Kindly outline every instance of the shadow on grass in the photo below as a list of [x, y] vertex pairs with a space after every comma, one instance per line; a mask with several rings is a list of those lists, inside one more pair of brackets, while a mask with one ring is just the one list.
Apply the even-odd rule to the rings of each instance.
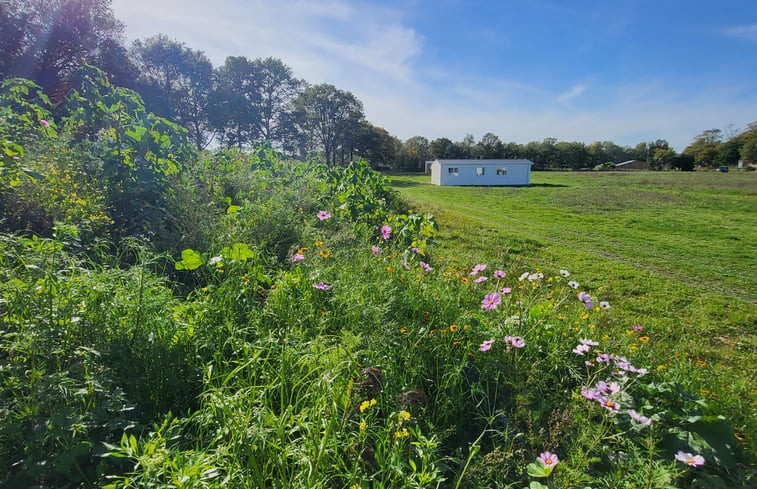
[[427, 183], [418, 182], [412, 181], [407, 181], [405, 180], [401, 181], [392, 179], [390, 184], [394, 187], [401, 187], [403, 188], [408, 187], [412, 187], [424, 185], [427, 185]]
[[568, 185], [562, 184], [543, 183], [539, 183], [535, 184], [533, 183], [529, 185], [532, 187], [569, 187]]

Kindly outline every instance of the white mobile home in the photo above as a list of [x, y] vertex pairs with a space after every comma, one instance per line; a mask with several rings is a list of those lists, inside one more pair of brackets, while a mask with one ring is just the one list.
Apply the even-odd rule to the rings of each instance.
[[485, 159], [473, 160], [469, 159], [453, 160], [437, 160], [431, 164], [431, 183], [436, 185], [451, 186], [457, 185], [478, 186], [530, 186], [530, 177], [532, 162], [526, 159]]

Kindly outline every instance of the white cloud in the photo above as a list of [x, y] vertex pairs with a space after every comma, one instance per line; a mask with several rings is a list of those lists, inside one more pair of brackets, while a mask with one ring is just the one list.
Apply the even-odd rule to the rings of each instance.
[[[275, 56], [294, 69], [295, 75], [315, 84], [327, 82], [354, 93], [364, 103], [367, 119], [403, 139], [419, 134], [431, 139], [444, 136], [457, 141], [469, 132], [478, 137], [491, 131], [506, 141], [526, 142], [547, 137], [577, 141], [611, 140], [619, 144], [633, 145], [644, 140], [665, 138], [680, 152], [701, 130], [731, 124], [742, 127], [753, 120], [757, 98], [750, 87], [701, 86], [697, 95], [686, 96], [668, 79], [647, 79], [621, 85], [609, 83], [589, 74], [580, 81], [569, 81], [566, 89], [552, 89], [538, 81], [534, 82], [459, 72], [443, 65], [424, 65], [424, 37], [408, 23], [402, 10], [366, 0], [332, 0], [315, 2], [304, 0], [216, 0], [212, 2], [197, 0], [113, 0], [114, 15], [126, 22], [129, 40], [161, 33], [204, 51], [216, 66], [222, 64], [227, 55], [242, 55], [251, 58]], [[731, 28], [728, 34], [745, 39], [757, 39], [757, 24]]]
[[727, 28], [722, 31], [727, 36], [738, 39], [748, 41], [757, 41], [757, 24], [750, 24], [748, 25], [744, 25]]
[[583, 94], [586, 89], [585, 85], [580, 83], [573, 86], [572, 88], [558, 96], [557, 99], [561, 104], [568, 105], [574, 99], [578, 97]]
[[329, 82], [348, 90], [370, 80], [408, 81], [412, 74], [412, 61], [421, 51], [422, 37], [401, 22], [400, 12], [367, 4], [356, 4], [341, 0], [326, 2], [313, 2], [302, 0], [276, 1], [243, 1], [221, 0], [210, 2], [195, 0], [164, 0], [160, 2], [141, 0], [113, 0], [115, 15], [125, 21], [130, 40], [160, 33], [186, 43], [190, 48], [203, 50], [216, 66], [222, 64], [228, 55], [243, 55], [251, 58], [275, 56], [291, 66], [297, 75], [313, 83]]

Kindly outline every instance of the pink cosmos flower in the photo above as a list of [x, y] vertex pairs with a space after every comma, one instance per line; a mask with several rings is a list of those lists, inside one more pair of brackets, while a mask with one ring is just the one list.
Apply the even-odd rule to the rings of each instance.
[[301, 253], [296, 253], [291, 259], [291, 261], [296, 263], [297, 262], [304, 260], [305, 256]]
[[482, 308], [485, 310], [491, 310], [496, 309], [501, 302], [501, 296], [496, 293], [492, 293], [494, 294], [489, 294], [485, 296], [485, 297], [482, 301]]
[[511, 345], [512, 346], [516, 348], [522, 348], [526, 346], [525, 340], [521, 337], [515, 336], [505, 336], [504, 340], [505, 344]]
[[480, 283], [484, 282], [489, 279], [485, 276], [480, 276], [473, 281], [476, 283]]
[[597, 400], [601, 403], [599, 404], [606, 409], [611, 412], [615, 412], [619, 411], [620, 407], [620, 405], [615, 401], [611, 399], [607, 398], [601, 398]]
[[615, 382], [607, 383], [603, 381], [599, 381], [596, 386], [596, 389], [600, 392], [605, 395], [610, 395], [617, 394], [620, 390], [620, 385]]
[[585, 398], [589, 400], [596, 400], [600, 398], [599, 392], [594, 388], [582, 388], [581, 393], [581, 395]]
[[595, 341], [590, 339], [585, 339], [581, 338], [580, 337], [579, 342], [584, 345], [594, 346], [598, 346], [600, 344], [599, 343]]
[[701, 466], [705, 463], [705, 459], [700, 455], [694, 455], [690, 453], [686, 453], [682, 451], [678, 451], [676, 455], [675, 454], [675, 459], [693, 467]]
[[421, 268], [428, 272], [430, 272], [434, 269], [431, 266], [426, 263], [422, 261], [419, 264]]
[[642, 415], [634, 410], [628, 410], [627, 412], [631, 418], [633, 420], [636, 422], [645, 426], [649, 426], [651, 423], [651, 419], [647, 417]]
[[483, 341], [479, 348], [480, 351], [485, 352], [491, 349], [492, 346], [495, 340], [491, 339], [492, 340], [487, 340]]
[[382, 237], [385, 241], [386, 240], [390, 239], [392, 231], [391, 227], [387, 225], [383, 225], [381, 228]]
[[641, 325], [634, 325], [633, 328], [634, 331], [641, 331], [645, 328]]
[[512, 289], [508, 287], [504, 287], [501, 292], [505, 295], [510, 294], [512, 291]]
[[373, 255], [377, 255], [381, 253], [381, 248], [377, 246], [373, 245], [372, 247], [371, 245], [371, 251]]
[[591, 348], [590, 345], [584, 344], [578, 344], [572, 351], [576, 354], [582, 356], [590, 351]]
[[476, 264], [472, 269], [470, 273], [470, 275], [474, 276], [476, 275], [487, 268], [487, 264]]
[[414, 247], [413, 246], [412, 251], [417, 254], [420, 253], [420, 249], [418, 247]]
[[322, 281], [320, 282], [312, 285], [312, 286], [317, 289], [325, 291], [330, 289], [331, 288], [331, 284], [330, 286]]
[[559, 460], [557, 455], [550, 452], [546, 451], [540, 454], [538, 459], [544, 467], [553, 467], [558, 464]]
[[599, 363], [605, 363], [609, 364], [611, 359], [611, 354], [601, 353], [597, 355], [596, 361]]
[[506, 272], [501, 270], [495, 270], [493, 274], [494, 277], [498, 279], [504, 278], [506, 276]]
[[48, 121], [44, 119], [41, 119], [40, 122], [41, 125], [45, 127], [49, 127], [49, 125], [50, 125]]
[[332, 215], [328, 212], [323, 210], [319, 210], [317, 214], [318, 219], [322, 221], [329, 219], [331, 216]]

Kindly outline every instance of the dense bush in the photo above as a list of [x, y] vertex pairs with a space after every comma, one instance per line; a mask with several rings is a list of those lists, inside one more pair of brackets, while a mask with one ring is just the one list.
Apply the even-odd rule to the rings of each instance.
[[3, 166], [2, 199], [8, 210], [0, 245], [0, 484], [12, 487], [468, 487], [748, 487], [753, 481], [752, 456], [738, 441], [728, 422], [670, 372], [653, 368], [644, 326], [619, 322], [605, 290], [579, 285], [581, 271], [533, 270], [518, 261], [481, 264], [442, 260], [434, 254], [434, 217], [409, 211], [380, 176], [360, 161], [343, 168], [285, 160], [268, 147], [182, 156], [183, 136], [170, 124], [144, 112], [134, 94], [111, 87], [94, 73], [78, 96], [59, 134], [34, 118], [43, 107], [32, 89], [4, 95], [3, 139], [19, 159]]

